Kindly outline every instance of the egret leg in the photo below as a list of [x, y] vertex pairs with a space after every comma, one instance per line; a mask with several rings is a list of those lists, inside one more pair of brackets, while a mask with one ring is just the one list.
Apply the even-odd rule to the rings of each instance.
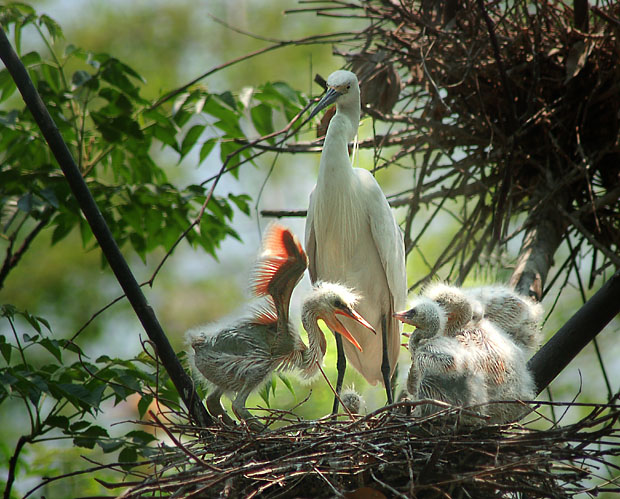
[[228, 415], [222, 406], [220, 401], [223, 391], [218, 388], [214, 388], [207, 397], [206, 402], [209, 413], [216, 418], [219, 416], [221, 416], [224, 423], [231, 426], [235, 424], [233, 420]]
[[387, 404], [393, 404], [393, 397], [391, 388], [390, 373], [390, 368], [388, 356], [387, 345], [387, 324], [386, 317], [384, 314], [381, 321], [382, 333], [382, 359], [381, 370], [386, 390], [387, 398]]
[[237, 396], [232, 404], [232, 409], [237, 418], [246, 422], [250, 428], [256, 431], [261, 431], [266, 426], [259, 422], [257, 418], [250, 413], [246, 407], [246, 402], [248, 397], [255, 387], [248, 388], [246, 387], [238, 392]]
[[344, 351], [343, 342], [342, 338], [340, 334], [335, 334], [336, 345], [337, 349], [337, 371], [336, 392], [338, 396], [335, 396], [333, 405], [332, 414], [336, 414], [338, 410], [339, 406], [339, 402], [338, 397], [341, 392], [346, 369], [346, 359]]

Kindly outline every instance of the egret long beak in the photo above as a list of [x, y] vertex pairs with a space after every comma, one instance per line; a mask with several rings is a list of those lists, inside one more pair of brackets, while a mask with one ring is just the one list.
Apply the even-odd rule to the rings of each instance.
[[416, 324], [414, 323], [410, 313], [411, 309], [406, 311], [398, 312], [393, 313], [393, 317], [402, 322], [411, 325], [416, 326]]
[[310, 114], [308, 118], [309, 119], [313, 118], [318, 112], [335, 102], [338, 97], [342, 94], [333, 88], [329, 88], [325, 94], [317, 104]]

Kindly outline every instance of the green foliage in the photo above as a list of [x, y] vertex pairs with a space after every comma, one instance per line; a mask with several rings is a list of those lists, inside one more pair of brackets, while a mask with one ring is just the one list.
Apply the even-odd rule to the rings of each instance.
[[[181, 161], [210, 166], [239, 178], [241, 165], [255, 160], [257, 153], [247, 145], [253, 136], [273, 134], [277, 117], [289, 120], [306, 104], [303, 96], [283, 83], [268, 83], [256, 89], [249, 100], [242, 101], [231, 92], [213, 93], [198, 85], [186, 88], [172, 99], [151, 101], [143, 97], [145, 82], [138, 72], [112, 55], [87, 51], [66, 42], [61, 28], [53, 19], [22, 3], [12, 2], [0, 9], [0, 24], [12, 37], [14, 46], [77, 163], [120, 248], [131, 248], [144, 260], [156, 249], [172, 252], [181, 238], [214, 256], [224, 237], [239, 237], [231, 225], [235, 209], [249, 216], [251, 199], [247, 194], [209, 195], [209, 181], [180, 187], [169, 179], [168, 170]], [[137, 410], [143, 418], [154, 399], [172, 408], [179, 408], [179, 396], [168, 376], [147, 352], [128, 360], [103, 355], [91, 360], [76, 342], [59, 337], [45, 319], [7, 304], [0, 307], [0, 321], [9, 327], [0, 330], [0, 407], [17, 407], [30, 428], [13, 449], [1, 445], [0, 466], [9, 472], [5, 487], [10, 493], [19, 468], [36, 477], [51, 474], [28, 466], [24, 454], [37, 443], [58, 439], [70, 441], [74, 447], [114, 455], [123, 468], [129, 470], [137, 460], [149, 454], [153, 435], [136, 429], [119, 436], [111, 433], [100, 420], [106, 403], [116, 405], [138, 394]], [[38, 233], [48, 232], [53, 246], [77, 229], [84, 248], [96, 247], [96, 242], [31, 113], [21, 101], [9, 72], [0, 69], [0, 236], [7, 248], [0, 266], [0, 288]], [[44, 49], [22, 52], [22, 39], [27, 30], [41, 39]], [[275, 392], [275, 379], [265, 396]], [[280, 377], [293, 394], [291, 382]]]
[[[232, 140], [244, 138], [240, 123], [243, 110], [231, 93], [212, 94], [202, 87], [196, 87], [180, 95], [171, 106], [157, 106], [140, 96], [144, 81], [135, 70], [108, 54], [88, 52], [62, 41], [62, 30], [47, 16], [37, 16], [29, 6], [11, 3], [2, 14], [2, 25], [13, 30], [15, 46], [19, 51], [22, 29], [34, 25], [52, 54], [47, 58], [36, 52], [21, 54], [21, 58], [85, 177], [120, 246], [128, 245], [144, 259], [155, 248], [170, 249], [179, 236], [193, 222], [206, 198], [207, 188], [200, 184], [180, 188], [169, 182], [165, 171], [155, 156], [162, 147], [167, 147], [182, 160], [195, 149], [199, 149], [198, 164], [208, 161], [220, 142], [220, 160], [234, 155], [241, 146]], [[0, 72], [0, 102], [16, 103], [13, 107], [0, 109], [0, 204], [3, 234], [15, 241], [26, 219], [48, 221], [53, 230], [53, 242], [57, 243], [78, 227], [85, 245], [91, 240], [90, 231], [83, 219], [29, 111], [14, 98], [15, 86], [7, 70]], [[226, 236], [239, 237], [230, 226], [233, 214], [231, 202], [248, 214], [247, 198], [214, 197], [207, 206], [198, 231], [188, 232], [187, 241], [213, 255]], [[246, 150], [240, 155], [247, 159], [251, 153]], [[237, 166], [241, 160], [236, 159], [228, 166]]]
[[[113, 359], [103, 355], [91, 363], [76, 344], [67, 340], [56, 340], [46, 320], [16, 309], [12, 305], [3, 305], [0, 309], [0, 316], [9, 326], [13, 339], [0, 334], [0, 350], [2, 357], [0, 364], [0, 407], [8, 401], [20, 401], [30, 422], [30, 432], [22, 437], [25, 443], [34, 444], [45, 439], [71, 439], [74, 446], [89, 449], [97, 447], [104, 453], [119, 452], [119, 460], [128, 468], [140, 457], [148, 455], [153, 436], [141, 431], [133, 430], [122, 436], [111, 437], [107, 429], [96, 423], [96, 417], [101, 413], [104, 402], [111, 400], [115, 405], [126, 400], [130, 395], [139, 394], [141, 398], [139, 405], [142, 416], [155, 395], [153, 391], [157, 384], [156, 366], [150, 357], [145, 354], [130, 360]], [[164, 384], [161, 393], [168, 397], [164, 402], [170, 406], [177, 406], [179, 401], [166, 376], [158, 381]], [[10, 467], [9, 459], [3, 453], [2, 464], [6, 469]]]

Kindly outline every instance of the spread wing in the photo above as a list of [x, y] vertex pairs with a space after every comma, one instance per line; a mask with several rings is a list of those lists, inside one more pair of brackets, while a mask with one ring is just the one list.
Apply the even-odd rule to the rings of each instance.
[[288, 313], [290, 301], [293, 290], [300, 280], [308, 265], [308, 259], [298, 238], [287, 228], [274, 222], [267, 229], [263, 238], [263, 251], [255, 269], [252, 280], [253, 293], [258, 296], [270, 295], [275, 303], [278, 316], [283, 320], [288, 320]]

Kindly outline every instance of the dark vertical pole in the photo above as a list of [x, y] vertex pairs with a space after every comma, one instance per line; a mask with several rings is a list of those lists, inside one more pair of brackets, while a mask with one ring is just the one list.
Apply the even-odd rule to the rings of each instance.
[[620, 311], [620, 271], [617, 271], [566, 323], [532, 358], [528, 364], [533, 374], [538, 394], [548, 386], [553, 380], [570, 362]]
[[71, 189], [99, 244], [108, 262], [148, 336], [154, 344], [160, 359], [195, 422], [203, 427], [208, 425], [213, 421], [195, 392], [192, 381], [180, 363], [152, 309], [148, 303], [120, 250], [110, 230], [92, 196], [68, 148], [21, 61], [13, 49], [3, 29], [0, 28], [0, 56], [42, 132], [44, 137], [61, 168]]

